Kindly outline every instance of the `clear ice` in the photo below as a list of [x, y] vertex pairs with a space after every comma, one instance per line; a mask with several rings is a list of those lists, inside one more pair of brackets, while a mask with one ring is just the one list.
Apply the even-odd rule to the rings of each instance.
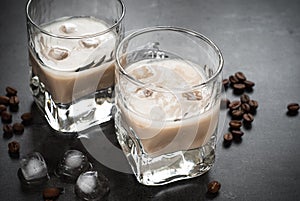
[[82, 173], [78, 178], [75, 187], [75, 192], [76, 194], [80, 199], [94, 201], [99, 200], [105, 196], [109, 191], [109, 185], [108, 180], [104, 175], [100, 174], [96, 171], [87, 171], [89, 172]]
[[80, 174], [88, 170], [91, 166], [86, 156], [81, 152], [77, 150], [69, 150], [67, 151], [66, 151], [63, 158], [58, 165], [58, 166], [55, 172], [57, 176], [64, 180], [71, 181], [76, 181], [76, 180]]
[[68, 57], [69, 53], [70, 52], [66, 49], [65, 49], [58, 47], [55, 47], [51, 48], [48, 54], [49, 57], [55, 60], [62, 60]]
[[21, 170], [23, 180], [24, 178], [25, 183], [29, 183], [28, 184], [36, 182], [40, 180], [48, 180], [49, 176], [48, 177], [48, 172], [46, 163], [43, 157], [40, 153], [36, 152], [32, 152], [34, 153], [29, 154], [20, 160]]

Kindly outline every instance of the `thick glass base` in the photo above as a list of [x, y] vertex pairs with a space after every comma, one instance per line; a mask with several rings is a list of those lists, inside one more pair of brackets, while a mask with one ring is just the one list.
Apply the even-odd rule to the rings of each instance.
[[113, 95], [113, 89], [109, 88], [102, 90], [96, 92], [83, 97], [69, 104], [65, 104], [55, 103], [52, 99], [50, 93], [44, 89], [42, 83], [41, 83], [36, 87], [31, 85], [31, 89], [34, 99], [36, 103], [40, 109], [44, 114], [49, 124], [54, 130], [65, 133], [70, 133], [79, 132], [83, 130], [87, 129], [93, 126], [110, 121], [112, 118], [112, 111], [114, 102]]
[[212, 166], [214, 162], [215, 158], [215, 151], [216, 137], [215, 132], [209, 141], [205, 145], [195, 149], [188, 150], [184, 150], [157, 156], [152, 156], [146, 153], [144, 153], [139, 142], [135, 138], [131, 138], [129, 133], [118, 122], [120, 116], [116, 115], [115, 119], [116, 123], [115, 123], [118, 140], [137, 179], [141, 184], [152, 186], [165, 184], [180, 180], [187, 179], [199, 176], [207, 172]]

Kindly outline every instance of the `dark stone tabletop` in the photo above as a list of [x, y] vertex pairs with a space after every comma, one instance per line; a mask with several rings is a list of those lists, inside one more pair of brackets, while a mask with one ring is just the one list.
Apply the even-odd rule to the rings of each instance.
[[[32, 188], [22, 186], [18, 178], [19, 160], [10, 157], [7, 151], [7, 144], [15, 139], [21, 144], [20, 157], [35, 150], [42, 153], [48, 165], [51, 179], [47, 185], [53, 185], [65, 188], [65, 192], [58, 199], [62, 201], [76, 200], [73, 184], [60, 183], [53, 175], [53, 171], [65, 151], [71, 148], [80, 150], [85, 153], [96, 169], [104, 174], [110, 181], [110, 192], [106, 200], [110, 201], [175, 200], [199, 201], [204, 200], [227, 201], [231, 200], [244, 201], [273, 201], [300, 200], [300, 115], [288, 116], [286, 107], [289, 102], [300, 102], [300, 0], [190, 0], [125, 0], [127, 11], [125, 19], [126, 31], [154, 25], [172, 25], [184, 27], [200, 32], [214, 41], [222, 51], [225, 62], [223, 74], [225, 78], [238, 71], [244, 72], [246, 76], [256, 84], [253, 91], [248, 95], [260, 103], [251, 129], [246, 130], [241, 142], [232, 144], [228, 149], [222, 145], [222, 135], [227, 131], [229, 118], [226, 111], [222, 110], [220, 119], [219, 138], [217, 146], [216, 161], [211, 170], [203, 176], [158, 187], [149, 187], [139, 184], [131, 173], [125, 160], [115, 140], [113, 121], [103, 127], [103, 132], [99, 132], [100, 128], [82, 134], [81, 138], [63, 137], [52, 131], [34, 103], [29, 90], [29, 75], [25, 13], [26, 0], [1, 0], [0, 22], [0, 95], [5, 95], [5, 86], [12, 86], [18, 89], [18, 95], [20, 99], [20, 106], [18, 112], [12, 113], [14, 122], [20, 121], [20, 115], [25, 112], [32, 112], [34, 116], [33, 124], [25, 128], [25, 132], [21, 135], [14, 135], [11, 139], [0, 138], [0, 200], [7, 201], [28, 201], [43, 200], [42, 193], [43, 185]], [[219, 194], [214, 197], [207, 196], [206, 191], [207, 182], [217, 179], [222, 185]], [[229, 88], [223, 95], [231, 100], [239, 99]], [[127, 173], [116, 171], [121, 165]], [[2, 123], [0, 123], [2, 137]]]

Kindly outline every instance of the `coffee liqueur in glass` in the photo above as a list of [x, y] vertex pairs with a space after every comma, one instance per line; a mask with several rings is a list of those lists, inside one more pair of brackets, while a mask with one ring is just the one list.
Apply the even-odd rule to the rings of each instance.
[[26, 8], [29, 51], [29, 56], [31, 71], [30, 87], [35, 101], [38, 106], [44, 113], [47, 120], [52, 128], [58, 131], [65, 132], [76, 132], [84, 130], [92, 126], [109, 121], [112, 117], [112, 108], [114, 101], [113, 95], [114, 79], [114, 64], [115, 50], [124, 32], [121, 22], [124, 16], [124, 4], [119, 0], [29, 0]]
[[214, 163], [217, 126], [219, 117], [223, 59], [219, 50], [212, 41], [200, 34], [186, 29], [173, 27], [153, 27], [137, 31], [125, 38], [120, 44], [117, 50], [116, 87], [116, 108], [115, 123], [118, 140], [139, 182], [146, 185], [160, 185], [183, 179], [186, 179], [201, 175], [209, 170]]

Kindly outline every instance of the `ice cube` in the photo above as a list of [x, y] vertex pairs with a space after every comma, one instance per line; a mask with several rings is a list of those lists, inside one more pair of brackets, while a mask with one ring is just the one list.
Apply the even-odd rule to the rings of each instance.
[[60, 162], [55, 172], [57, 176], [64, 180], [69, 181], [76, 181], [76, 180], [80, 174], [88, 170], [91, 166], [86, 156], [81, 152], [77, 150], [70, 150], [66, 151], [63, 158]]
[[96, 48], [100, 43], [100, 41], [98, 39], [94, 38], [86, 38], [88, 39], [84, 39], [80, 40], [80, 43], [83, 47], [88, 48]]
[[32, 152], [34, 153], [29, 154], [25, 157], [20, 160], [21, 170], [23, 178], [24, 176], [25, 181], [29, 183], [34, 180], [44, 180], [45, 178], [48, 179], [48, 174], [46, 162], [41, 154], [37, 152]]
[[69, 54], [69, 50], [58, 47], [53, 47], [53, 49], [52, 47], [48, 53], [48, 56], [53, 59], [56, 60], [62, 60], [67, 58]]
[[87, 171], [89, 172], [82, 173], [78, 178], [75, 187], [75, 192], [78, 197], [84, 200], [96, 200], [100, 199], [106, 195], [109, 191], [109, 185], [108, 180], [104, 175], [100, 174], [96, 171]]
[[67, 23], [63, 24], [60, 28], [60, 32], [61, 31], [66, 34], [68, 34], [73, 33], [77, 31], [77, 26], [75, 24], [71, 23]]

